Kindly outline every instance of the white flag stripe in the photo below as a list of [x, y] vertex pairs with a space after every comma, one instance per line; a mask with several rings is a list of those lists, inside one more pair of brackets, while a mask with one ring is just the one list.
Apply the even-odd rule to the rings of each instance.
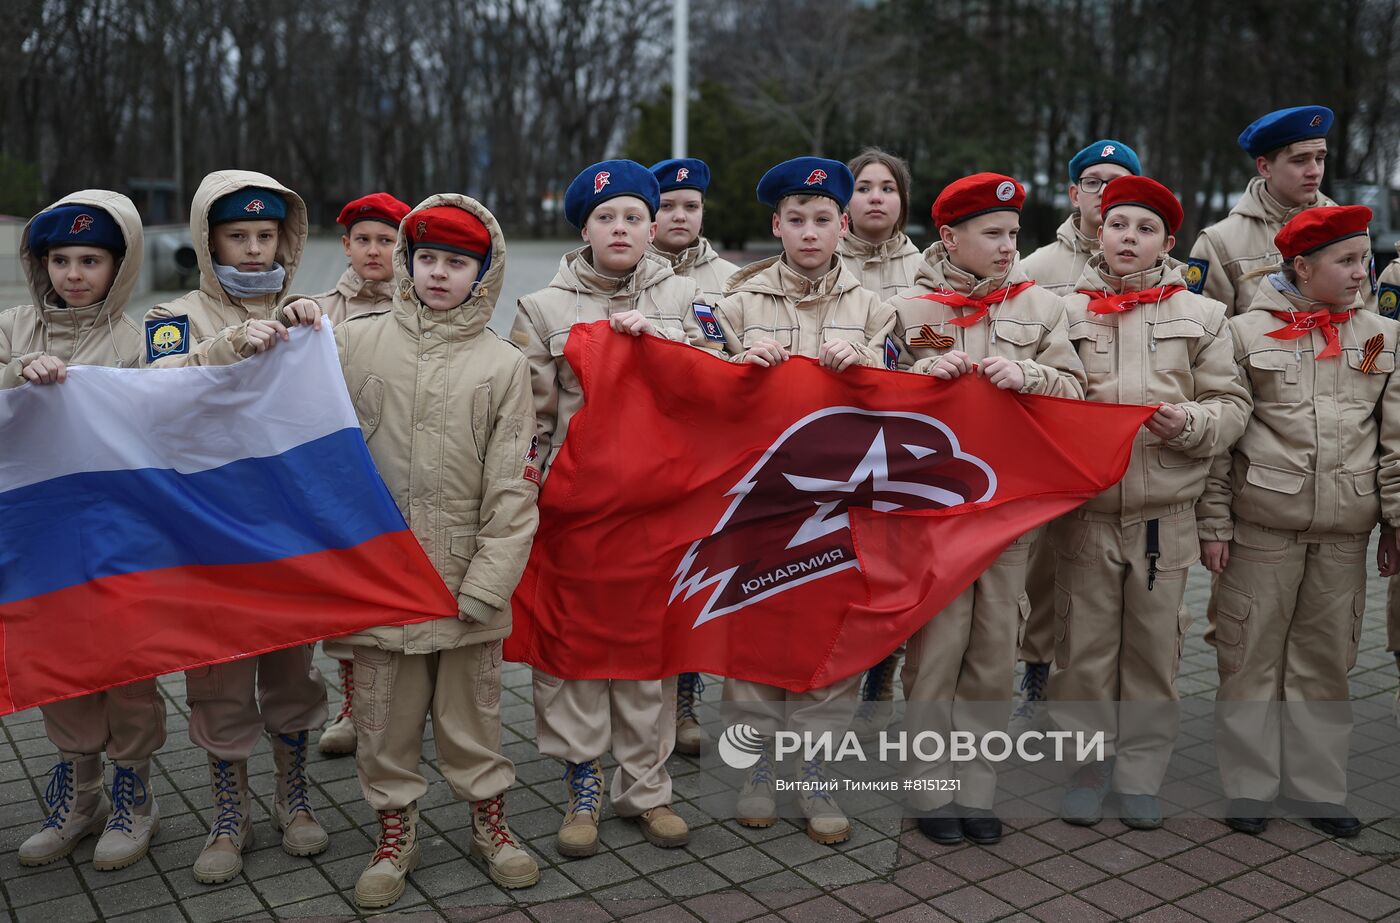
[[[27, 385], [0, 391], [0, 493], [75, 473], [144, 468], [172, 469], [187, 474], [219, 467], [242, 458], [268, 457], [358, 424], [345, 386], [329, 321], [323, 318], [323, 329], [293, 328], [290, 341], [232, 366], [132, 370], [86, 367], [70, 367], [67, 382], [57, 385]], [[236, 429], [227, 422], [238, 417], [261, 420], [257, 428]]]

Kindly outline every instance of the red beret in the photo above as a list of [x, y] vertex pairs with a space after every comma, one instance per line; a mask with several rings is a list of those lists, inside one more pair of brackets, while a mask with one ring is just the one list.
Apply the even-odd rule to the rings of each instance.
[[1106, 216], [1111, 208], [1124, 205], [1134, 205], [1148, 209], [1162, 218], [1166, 225], [1168, 235], [1175, 235], [1184, 220], [1184, 212], [1178, 199], [1168, 188], [1153, 179], [1142, 176], [1122, 176], [1114, 179], [1103, 188], [1100, 201], [1101, 216]]
[[959, 179], [945, 187], [933, 204], [932, 215], [936, 228], [961, 222], [980, 215], [996, 211], [1020, 211], [1025, 198], [1025, 188], [1011, 177], [994, 173], [979, 173]]
[[402, 220], [410, 211], [410, 206], [387, 193], [376, 192], [354, 200], [345, 205], [336, 221], [348, 230], [357, 222], [363, 220], [375, 220], [397, 228]]
[[1367, 206], [1351, 206], [1319, 207], [1307, 209], [1292, 219], [1275, 235], [1274, 242], [1286, 264], [1296, 256], [1309, 254], [1338, 241], [1367, 234], [1369, 224], [1373, 216], [1372, 210]]
[[409, 246], [413, 249], [424, 247], [460, 253], [478, 259], [484, 259], [490, 248], [490, 235], [483, 222], [473, 214], [457, 206], [443, 205], [423, 209], [413, 213], [406, 225]]

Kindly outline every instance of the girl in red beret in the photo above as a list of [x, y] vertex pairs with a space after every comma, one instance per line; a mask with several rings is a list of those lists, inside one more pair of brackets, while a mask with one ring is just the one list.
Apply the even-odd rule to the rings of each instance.
[[1356, 661], [1366, 594], [1366, 548], [1373, 528], [1383, 525], [1378, 565], [1383, 577], [1398, 569], [1393, 528], [1400, 523], [1400, 382], [1395, 374], [1400, 323], [1361, 308], [1369, 289], [1369, 208], [1353, 206], [1310, 208], [1287, 223], [1274, 239], [1284, 263], [1263, 275], [1247, 311], [1232, 318], [1235, 360], [1253, 399], [1253, 410], [1238, 445], [1216, 459], [1199, 510], [1202, 559], [1218, 577], [1210, 611], [1219, 673], [1217, 747], [1230, 827], [1255, 835], [1263, 832], [1274, 809], [1309, 818], [1314, 826], [1335, 837], [1354, 837], [1362, 826], [1344, 807], [1351, 718], [1347, 673]]
[[1063, 730], [1105, 734], [1107, 760], [1081, 764], [1061, 802], [1061, 816], [1072, 824], [1091, 825], [1100, 821], [1109, 791], [1117, 793], [1117, 811], [1126, 825], [1147, 830], [1163, 823], [1157, 797], [1180, 723], [1175, 682], [1182, 640], [1192, 618], [1182, 604], [1188, 569], [1198, 558], [1195, 510], [1212, 458], [1230, 447], [1243, 431], [1250, 400], [1236, 372], [1224, 305], [1189, 291], [1170, 253], [1183, 217], [1178, 199], [1162, 184], [1141, 176], [1116, 178], [1101, 195], [1100, 253], [1089, 259], [1075, 293], [1068, 296], [1069, 334], [1086, 369], [1088, 400], [1158, 406], [1137, 437], [1125, 476], [1118, 484], [1051, 525], [1050, 538], [1056, 552], [1055, 663], [1049, 682], [1050, 716]]

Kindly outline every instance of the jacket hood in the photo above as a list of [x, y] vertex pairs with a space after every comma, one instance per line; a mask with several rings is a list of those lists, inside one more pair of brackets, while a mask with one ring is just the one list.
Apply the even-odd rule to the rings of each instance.
[[1182, 264], [1164, 253], [1154, 265], [1142, 271], [1125, 276], [1116, 276], [1109, 269], [1101, 252], [1091, 256], [1080, 276], [1076, 289], [1120, 294], [1126, 291], [1137, 291], [1167, 285], [1177, 285], [1185, 287], [1185, 281], [1181, 271]]
[[638, 293], [675, 274], [669, 262], [663, 257], [648, 250], [630, 275], [615, 279], [603, 275], [592, 264], [591, 246], [584, 246], [562, 255], [558, 269], [549, 286], [578, 294], [585, 293], [607, 297], [626, 291]]
[[[476, 336], [484, 329], [492, 316], [505, 274], [506, 248], [504, 236], [494, 215], [477, 200], [461, 194], [445, 193], [430, 196], [421, 202], [404, 218], [392, 258], [395, 275], [394, 310], [400, 322], [411, 329], [418, 330], [421, 317], [430, 316], [461, 330], [464, 337]], [[444, 312], [436, 311], [422, 304], [415, 290], [408, 259], [408, 235], [401, 230], [409, 226], [417, 212], [438, 206], [454, 206], [469, 212], [481, 221], [488, 231], [491, 241], [489, 264], [463, 305]]]
[[845, 265], [838, 256], [834, 256], [834, 267], [818, 280], [810, 280], [788, 266], [780, 255], [746, 265], [731, 276], [724, 286], [725, 295], [741, 291], [781, 297], [793, 297], [799, 300], [822, 296], [839, 296], [861, 287], [860, 281]]
[[694, 244], [677, 253], [672, 253], [656, 248], [653, 244], [648, 247], [648, 254], [670, 265], [674, 273], [680, 275], [711, 262], [717, 258], [717, 254], [707, 238], [701, 235]]
[[913, 244], [903, 231], [898, 231], [884, 242], [873, 244], [859, 237], [851, 230], [839, 240], [837, 254], [863, 260], [878, 258], [882, 261], [887, 261], [908, 249], [913, 250]]
[[1325, 308], [1335, 313], [1350, 310], [1360, 310], [1365, 308], [1365, 297], [1359, 291], [1355, 300], [1349, 306], [1339, 306], [1312, 301], [1300, 293], [1296, 294], [1281, 290], [1274, 284], [1271, 273], [1260, 280], [1253, 297], [1245, 311], [1287, 311], [1310, 312]]
[[1249, 181], [1244, 194], [1229, 213], [1281, 225], [1307, 209], [1312, 207], [1336, 205], [1333, 201], [1319, 192], [1313, 205], [1288, 208], [1268, 193], [1263, 176], [1256, 176]]
[[287, 200], [287, 215], [281, 222], [282, 227], [275, 258], [285, 269], [285, 279], [278, 297], [278, 302], [290, 292], [294, 275], [303, 253], [309, 226], [306, 207], [301, 197], [269, 176], [251, 171], [229, 170], [210, 173], [201, 182], [194, 195], [191, 206], [190, 229], [200, 272], [200, 291], [221, 301], [232, 298], [224, 290], [214, 272], [208, 217], [214, 202], [226, 195], [247, 187], [267, 188], [279, 193]]
[[46, 269], [39, 258], [30, 251], [28, 240], [33, 218], [25, 225], [20, 244], [20, 259], [35, 306], [44, 319], [54, 310], [90, 312], [94, 321], [120, 318], [139, 278], [144, 256], [144, 240], [141, 218], [133, 202], [126, 196], [107, 190], [90, 189], [69, 194], [43, 211], [66, 205], [88, 205], [103, 209], [115, 220], [122, 232], [126, 245], [126, 252], [119, 265], [111, 288], [103, 301], [84, 309], [70, 309], [59, 306]]
[[1012, 264], [1004, 276], [980, 279], [953, 264], [945, 246], [940, 240], [927, 247], [916, 271], [914, 281], [914, 286], [925, 286], [931, 289], [949, 289], [978, 298], [1007, 285], [1014, 285], [1029, 280], [1018, 255], [1013, 256]]
[[1082, 233], [1080, 226], [1080, 214], [1076, 211], [1069, 215], [1057, 230], [1057, 239], [1065, 246], [1076, 254], [1081, 253], [1091, 254], [1099, 250], [1099, 243], [1096, 237], [1091, 237]]

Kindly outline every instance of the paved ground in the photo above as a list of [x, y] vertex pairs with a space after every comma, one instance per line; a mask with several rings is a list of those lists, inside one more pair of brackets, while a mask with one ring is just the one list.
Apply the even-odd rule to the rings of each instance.
[[[563, 860], [552, 847], [563, 795], [559, 764], [535, 750], [528, 670], [508, 666], [503, 711], [507, 754], [517, 763], [518, 782], [508, 801], [513, 827], [543, 864], [543, 881], [529, 891], [504, 893], [468, 858], [469, 816], [437, 775], [431, 737], [424, 748], [434, 783], [423, 802], [424, 860], [403, 900], [385, 918], [598, 922], [609, 919], [736, 921], [940, 921], [1251, 920], [1335, 921], [1400, 918], [1400, 801], [1393, 779], [1400, 760], [1400, 736], [1388, 714], [1396, 679], [1393, 659], [1384, 651], [1384, 584], [1373, 579], [1366, 624], [1352, 686], [1358, 704], [1351, 765], [1354, 807], [1372, 823], [1360, 838], [1341, 845], [1293, 822], [1277, 820], [1261, 839], [1232, 833], [1217, 820], [1210, 741], [1192, 721], [1183, 730], [1165, 797], [1197, 811], [1168, 818], [1164, 831], [1137, 832], [1109, 819], [1093, 829], [1072, 828], [1050, 817], [1059, 789], [1045, 774], [1022, 766], [1003, 773], [1003, 813], [1011, 829], [999, 846], [939, 848], [875, 803], [842, 799], [855, 820], [852, 841], [835, 847], [817, 846], [786, 819], [769, 831], [749, 830], [723, 818], [737, 774], [706, 759], [672, 758], [678, 809], [694, 828], [689, 847], [668, 851], [653, 849], [628, 822], [605, 814], [602, 853], [586, 860]], [[271, 806], [271, 755], [264, 744], [252, 760], [258, 840], [239, 879], [216, 888], [197, 884], [188, 871], [207, 831], [207, 776], [202, 753], [188, 741], [182, 678], [170, 676], [162, 685], [169, 700], [170, 734], [154, 783], [164, 824], [148, 859], [117, 873], [94, 872], [89, 840], [70, 859], [42, 869], [19, 868], [14, 851], [44, 815], [39, 801], [53, 757], [36, 710], [0, 719], [0, 914], [19, 921], [293, 919], [341, 919], [355, 915], [347, 896], [371, 849], [372, 818], [360, 795], [352, 761], [315, 758], [311, 767], [321, 819], [334, 835], [329, 852], [309, 860], [283, 855], [266, 812]], [[1197, 616], [1182, 664], [1180, 686], [1192, 715], [1208, 714], [1214, 688], [1214, 655], [1201, 638], [1208, 581], [1198, 568], [1187, 598]], [[512, 246], [507, 282], [493, 326], [505, 330], [516, 295], [546, 282], [565, 244], [523, 244]], [[313, 244], [297, 288], [314, 292], [330, 285], [341, 270], [337, 246]], [[717, 682], [706, 693], [705, 717], [716, 722]]]

